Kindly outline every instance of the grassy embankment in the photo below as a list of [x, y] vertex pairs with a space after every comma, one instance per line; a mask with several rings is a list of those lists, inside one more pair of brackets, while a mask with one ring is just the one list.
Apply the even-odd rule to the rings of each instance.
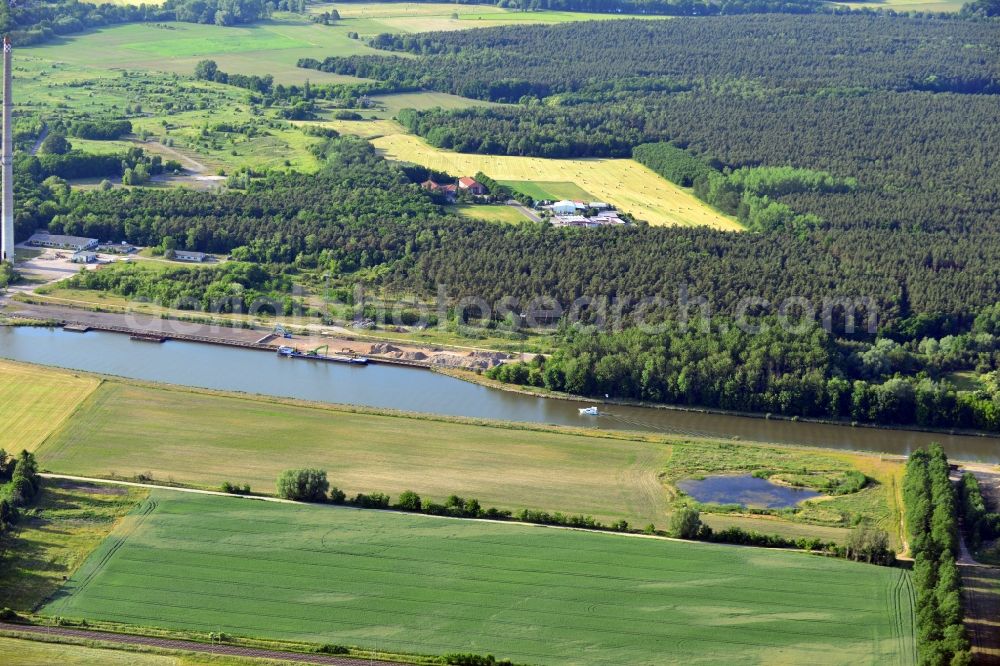
[[94, 553], [43, 613], [189, 630], [212, 626], [229, 634], [366, 646], [401, 652], [437, 654], [459, 650], [509, 657], [520, 663], [661, 664], [663, 657], [729, 662], [911, 663], [912, 635], [908, 572], [795, 553], [623, 537], [612, 535], [309, 506], [295, 506], [155, 491], [130, 532], [116, 532]]
[[79, 644], [60, 642], [44, 642], [37, 640], [0, 636], [0, 662], [9, 666], [50, 666], [54, 664], [69, 664], [76, 666], [263, 666], [277, 662], [260, 660], [189, 654], [180, 655], [162, 650], [138, 651], [134, 648], [129, 650], [104, 648], [90, 641]]
[[42, 468], [55, 472], [111, 478], [149, 475], [158, 480], [216, 489], [223, 481], [250, 483], [254, 491], [269, 493], [280, 470], [310, 465], [328, 470], [331, 482], [350, 493], [380, 491], [396, 496], [408, 488], [438, 502], [453, 494], [478, 498], [483, 505], [513, 510], [524, 508], [590, 515], [608, 523], [622, 519], [639, 528], [652, 524], [664, 530], [672, 507], [685, 501], [672, 490], [672, 481], [701, 474], [768, 470], [777, 474], [835, 475], [857, 468], [876, 481], [861, 492], [808, 502], [799, 512], [752, 516], [729, 510], [704, 516], [715, 527], [737, 526], [769, 533], [843, 541], [850, 526], [861, 519], [886, 528], [898, 544], [895, 486], [899, 466], [870, 455], [666, 437], [652, 434], [603, 432], [496, 422], [486, 423], [439, 417], [387, 413], [108, 380], [37, 451]]

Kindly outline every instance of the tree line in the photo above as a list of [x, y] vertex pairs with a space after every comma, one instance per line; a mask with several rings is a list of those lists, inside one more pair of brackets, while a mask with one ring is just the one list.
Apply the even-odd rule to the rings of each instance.
[[971, 472], [965, 472], [961, 478], [959, 497], [961, 506], [962, 526], [968, 547], [974, 554], [985, 544], [1000, 538], [1000, 514], [995, 507], [989, 506], [983, 494], [977, 477]]
[[949, 463], [942, 449], [936, 443], [927, 450], [916, 450], [907, 462], [903, 485], [903, 498], [911, 551], [914, 557], [913, 579], [916, 591], [917, 647], [920, 664], [957, 666], [971, 663], [970, 645], [964, 627], [961, 595], [962, 583], [955, 559], [959, 551], [958, 504], [956, 491], [949, 478]]
[[7, 452], [0, 448], [0, 540], [13, 529], [20, 517], [20, 510], [30, 505], [36, 498], [41, 489], [41, 478], [38, 474], [38, 466], [33, 454], [24, 450], [14, 459]]
[[[411, 490], [402, 492], [395, 503], [384, 493], [361, 493], [349, 498], [344, 491], [330, 484], [325, 470], [304, 468], [286, 470], [279, 475], [276, 484], [277, 495], [284, 499], [304, 502], [354, 506], [359, 508], [389, 510], [459, 518], [510, 521], [604, 531], [648, 534], [695, 540], [770, 548], [793, 548], [887, 566], [895, 563], [895, 553], [888, 547], [888, 534], [863, 526], [853, 531], [846, 545], [823, 541], [817, 538], [792, 538], [749, 531], [736, 527], [715, 531], [700, 520], [700, 512], [690, 507], [680, 507], [671, 514], [669, 531], [661, 531], [651, 524], [639, 531], [623, 519], [607, 525], [587, 515], [568, 515], [557, 512], [524, 509], [517, 512], [483, 507], [477, 499], [451, 495], [442, 503], [427, 501]], [[227, 482], [223, 487], [224, 492], [243, 494], [242, 488]]]
[[[301, 306], [291, 295], [292, 280], [285, 267], [230, 261], [215, 269], [179, 267], [162, 270], [151, 270], [135, 263], [116, 266], [113, 270], [83, 271], [71, 277], [66, 283], [70, 288], [95, 290], [148, 301], [183, 310], [200, 310], [220, 313], [247, 312], [252, 305], [264, 307], [267, 313], [275, 315], [293, 315]], [[170, 237], [158, 248], [168, 254], [176, 247], [176, 242]]]

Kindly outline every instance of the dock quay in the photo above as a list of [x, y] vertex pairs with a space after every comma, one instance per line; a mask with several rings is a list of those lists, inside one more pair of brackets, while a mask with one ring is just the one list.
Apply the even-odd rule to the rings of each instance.
[[[160, 343], [173, 340], [242, 348], [275, 353], [278, 349], [275, 335], [271, 333], [253, 342], [229, 338], [141, 329], [95, 322], [83, 322], [64, 319], [57, 322], [64, 330], [83, 333], [93, 330], [129, 335], [132, 340], [147, 342]], [[317, 357], [296, 350], [295, 358], [340, 362], [347, 364], [383, 364], [416, 368], [429, 369], [433, 366], [424, 361], [377, 356], [342, 355]]]
[[130, 340], [136, 341], [156, 343], [162, 343], [166, 341], [165, 337], [153, 334], [134, 334], [130, 335]]

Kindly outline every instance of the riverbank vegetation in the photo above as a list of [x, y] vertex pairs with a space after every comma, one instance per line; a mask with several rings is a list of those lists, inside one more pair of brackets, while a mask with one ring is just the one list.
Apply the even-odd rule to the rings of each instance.
[[[996, 307], [984, 310], [966, 333], [937, 337], [932, 335], [898, 342], [887, 336], [870, 345], [856, 345], [831, 335], [811, 321], [791, 328], [772, 318], [754, 319], [753, 328], [737, 326], [726, 319], [682, 325], [667, 322], [657, 334], [633, 328], [619, 333], [597, 331], [583, 327], [567, 330], [558, 351], [550, 357], [536, 357], [533, 361], [499, 366], [486, 373], [492, 379], [586, 396], [610, 395], [637, 400], [697, 405], [739, 411], [839, 419], [874, 423], [1000, 430], [1000, 387], [994, 367], [1000, 356], [1000, 339], [992, 331]], [[971, 364], [984, 373], [980, 389], [959, 391], [945, 375], [947, 368]]]

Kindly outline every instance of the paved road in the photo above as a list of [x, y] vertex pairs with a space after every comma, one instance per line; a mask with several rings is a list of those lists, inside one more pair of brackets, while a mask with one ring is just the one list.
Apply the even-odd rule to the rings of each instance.
[[192, 641], [141, 636], [60, 627], [21, 625], [0, 623], [0, 631], [64, 637], [89, 640], [95, 640], [126, 645], [139, 645], [172, 650], [190, 651], [239, 657], [258, 658], [285, 661], [296, 663], [342, 666], [396, 666], [406, 663], [316, 654], [310, 654], [234, 646], [221, 644], [208, 644]]
[[516, 209], [527, 218], [532, 221], [538, 223], [542, 222], [542, 218], [533, 211], [519, 202], [513, 199], [506, 202], [508, 205]]

